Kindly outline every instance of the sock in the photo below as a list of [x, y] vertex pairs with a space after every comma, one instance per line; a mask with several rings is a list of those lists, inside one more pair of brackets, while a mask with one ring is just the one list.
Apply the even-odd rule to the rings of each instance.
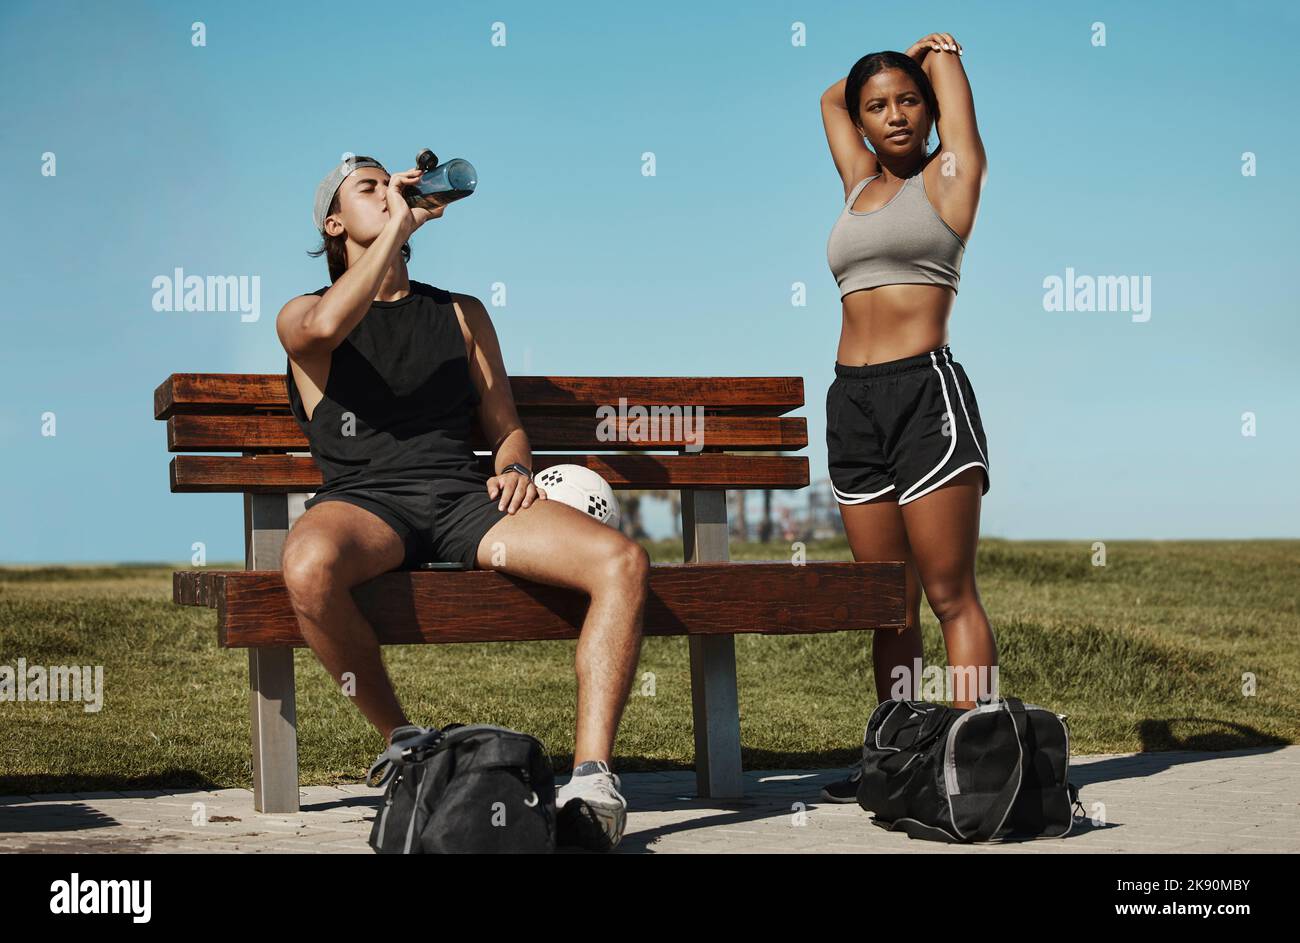
[[610, 772], [609, 766], [602, 761], [589, 760], [585, 761], [574, 768], [572, 775], [574, 777], [589, 775], [602, 772], [606, 773]]

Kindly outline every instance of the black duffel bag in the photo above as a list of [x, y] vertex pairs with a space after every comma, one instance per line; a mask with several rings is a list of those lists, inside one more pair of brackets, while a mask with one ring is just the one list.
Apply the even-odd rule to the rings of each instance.
[[871, 715], [864, 735], [862, 772], [857, 795], [859, 806], [874, 814], [873, 823], [889, 830], [905, 831], [909, 837], [950, 842], [986, 842], [1022, 838], [1063, 837], [1072, 829], [1072, 803], [1078, 803], [1078, 789], [1068, 782], [1069, 738], [1065, 716], [1015, 698], [1000, 698], [967, 710], [922, 701], [888, 700], [879, 704]]
[[553, 852], [556, 845], [555, 777], [542, 743], [528, 734], [496, 726], [452, 724], [440, 729], [432, 728], [389, 746], [370, 768], [366, 784], [376, 787], [388, 784], [368, 841], [377, 853], [435, 854], [472, 852], [505, 853]]

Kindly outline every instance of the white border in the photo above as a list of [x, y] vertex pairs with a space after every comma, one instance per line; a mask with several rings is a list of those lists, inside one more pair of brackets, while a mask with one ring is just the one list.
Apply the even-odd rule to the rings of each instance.
[[943, 374], [939, 367], [935, 354], [931, 350], [930, 355], [932, 367], [940, 378], [942, 394], [945, 402], [946, 414], [951, 418], [953, 425], [950, 445], [944, 457], [931, 471], [907, 488], [900, 496], [898, 502], [900, 506], [922, 496], [943, 482], [942, 481], [914, 495], [909, 494], [915, 489], [919, 487], [936, 474], [947, 462], [955, 451], [957, 444], [957, 429]]
[[896, 487], [892, 484], [881, 490], [874, 493], [866, 494], [855, 494], [842, 491], [836, 487], [832, 480], [832, 487], [838, 502], [842, 504], [850, 505], [863, 503], [869, 500], [880, 496]]
[[949, 448], [943, 459], [929, 472], [903, 492], [899, 497], [898, 504], [902, 506], [931, 492], [961, 472], [971, 467], [982, 467], [988, 476], [987, 459], [974, 433], [970, 417], [965, 405], [955, 373], [952, 369], [949, 352], [945, 351], [945, 356], [949, 371], [953, 373], [954, 383], [976, 447], [983, 461], [974, 461], [961, 466], [919, 492], [910, 493], [937, 473], [951, 457], [957, 447], [957, 427], [955, 415], [951, 408], [951, 404], [942, 370], [940, 370], [935, 354], [931, 350], [930, 355], [933, 368], [939, 376], [947, 414], [952, 422], [952, 434]]
[[[953, 377], [956, 390], [970, 429], [973, 442], [975, 443], [982, 460], [987, 463], [987, 458], [979, 444], [978, 437], [975, 433], [968, 409], [964, 401], [964, 395], [960, 388], [960, 384], [953, 368], [950, 351], [945, 350], [945, 356], [949, 371]], [[985, 468], [987, 473], [987, 464]]]

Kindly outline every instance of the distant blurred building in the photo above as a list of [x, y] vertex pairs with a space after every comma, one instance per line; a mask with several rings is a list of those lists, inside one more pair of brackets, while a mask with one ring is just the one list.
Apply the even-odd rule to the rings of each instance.
[[[727, 492], [729, 535], [736, 540], [760, 542], [765, 528], [771, 542], [790, 543], [794, 541], [833, 539], [843, 536], [842, 521], [829, 479], [821, 479], [800, 490], [755, 490]], [[680, 539], [680, 492], [675, 490], [618, 491], [618, 497], [622, 513], [621, 530], [629, 535], [648, 536], [652, 539]]]
[[832, 539], [844, 536], [842, 521], [830, 479], [825, 477], [811, 484], [804, 492], [807, 496], [806, 528], [809, 535], [808, 539]]
[[730, 533], [734, 539], [745, 541], [760, 541], [765, 530], [769, 535], [769, 540], [784, 542], [832, 539], [843, 536], [842, 522], [829, 477], [811, 483], [809, 487], [795, 491], [770, 491], [765, 495], [763, 491], [729, 491], [727, 496]]

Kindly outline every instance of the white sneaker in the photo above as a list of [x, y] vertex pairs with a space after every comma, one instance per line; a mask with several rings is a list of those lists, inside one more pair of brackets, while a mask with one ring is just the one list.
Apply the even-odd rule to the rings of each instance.
[[575, 768], [573, 777], [556, 793], [558, 845], [576, 845], [593, 850], [604, 851], [611, 850], [620, 842], [625, 828], [627, 801], [619, 792], [620, 780], [603, 761], [587, 761]]

